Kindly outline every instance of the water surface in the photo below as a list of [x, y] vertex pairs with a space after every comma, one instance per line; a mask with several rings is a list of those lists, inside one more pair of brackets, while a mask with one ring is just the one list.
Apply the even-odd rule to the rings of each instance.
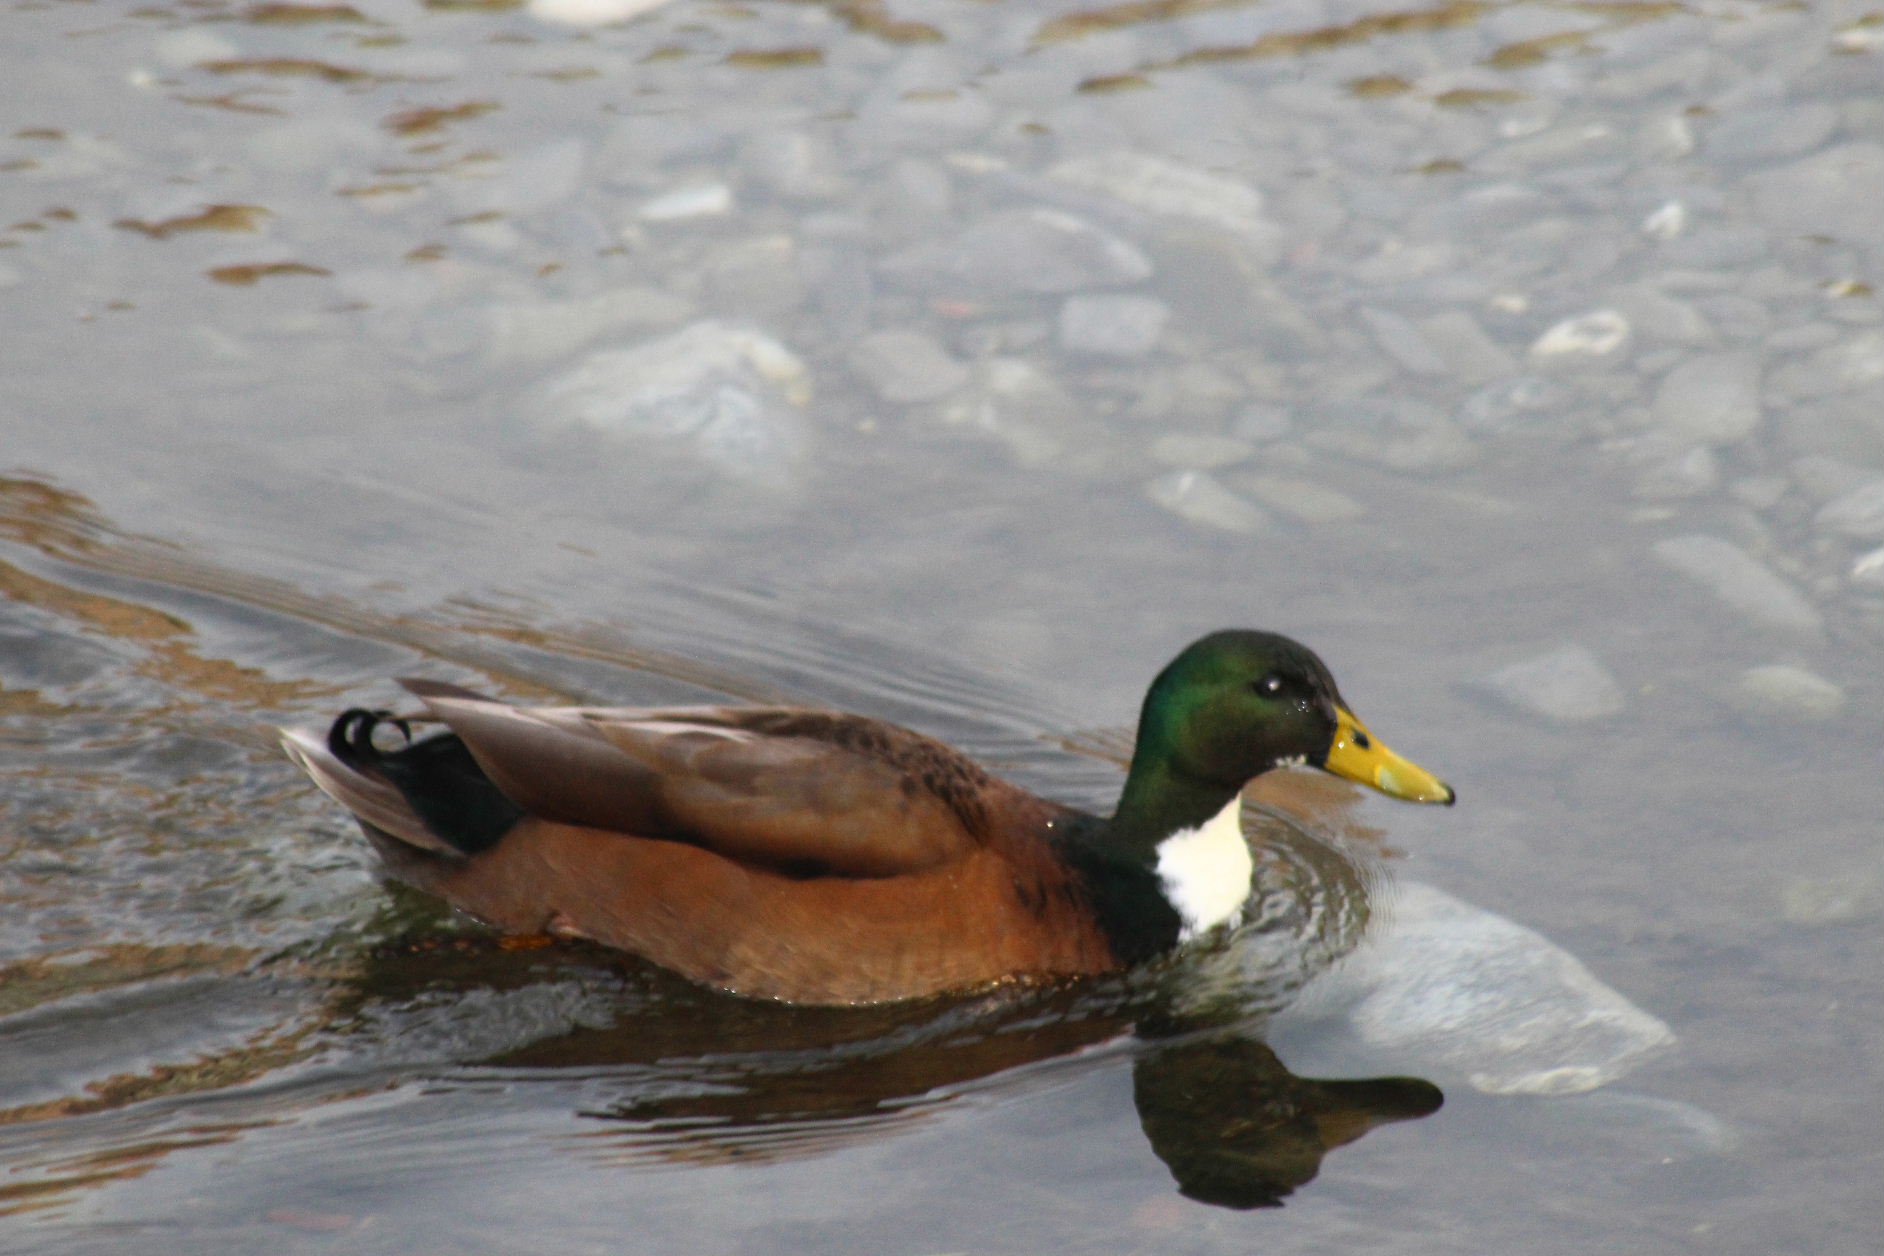
[[[1877, 827], [1884, 594], [1883, 25], [1865, 5], [1462, 4], [672, 4], [612, 25], [558, 25], [507, 4], [15, 4], [0, 61], [0, 378], [0, 1244], [17, 1251], [1148, 1251], [1873, 1251], [1884, 1224], [1884, 876]], [[748, 1007], [590, 950], [510, 950], [377, 879], [351, 827], [277, 753], [267, 728], [395, 698], [388, 677], [421, 671], [528, 697], [613, 702], [782, 697], [864, 709], [942, 736], [1038, 790], [1104, 808], [1118, 772], [1073, 735], [1128, 724], [1148, 676], [1192, 635], [1227, 624], [1275, 627], [1314, 644], [1372, 727], [1461, 790], [1451, 813], [1364, 802], [1343, 831], [1365, 846], [1381, 908], [1415, 880], [1543, 933], [1676, 1034], [1679, 1045], [1588, 1094], [1514, 1097], [1298, 1016], [1224, 1039], [1189, 1023], [1163, 1036], [1128, 992], [1091, 991], [843, 1016]], [[1178, 1193], [1196, 1153], [1238, 1137], [1170, 1097], [1205, 1076], [1207, 1094], [1263, 1095], [1281, 1208], [1229, 1209]], [[1324, 1086], [1411, 1073], [1444, 1089], [1445, 1107], [1415, 1120], [1417, 1094]]]

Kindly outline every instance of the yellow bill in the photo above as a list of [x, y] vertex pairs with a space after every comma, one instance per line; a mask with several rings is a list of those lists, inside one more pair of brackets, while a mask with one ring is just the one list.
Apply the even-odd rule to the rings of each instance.
[[1332, 745], [1322, 765], [1329, 772], [1375, 789], [1392, 797], [1408, 801], [1451, 805], [1455, 800], [1455, 791], [1426, 770], [1398, 755], [1373, 736], [1346, 707], [1337, 706], [1337, 727]]

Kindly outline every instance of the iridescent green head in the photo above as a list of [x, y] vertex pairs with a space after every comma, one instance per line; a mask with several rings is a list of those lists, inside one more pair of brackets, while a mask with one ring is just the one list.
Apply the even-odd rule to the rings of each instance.
[[1301, 764], [1320, 768], [1405, 800], [1451, 804], [1455, 793], [1438, 779], [1380, 744], [1349, 710], [1325, 664], [1309, 648], [1276, 633], [1228, 629], [1197, 640], [1176, 657], [1153, 682], [1142, 708], [1133, 765], [1114, 824], [1145, 838], [1193, 825], [1220, 808], [1250, 780], [1279, 765]]

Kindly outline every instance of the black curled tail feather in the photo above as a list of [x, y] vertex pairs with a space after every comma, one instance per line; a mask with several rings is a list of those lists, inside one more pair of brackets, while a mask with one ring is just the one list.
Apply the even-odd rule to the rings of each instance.
[[[477, 854], [495, 845], [526, 813], [500, 791], [476, 762], [460, 738], [447, 731], [414, 742], [408, 722], [385, 711], [351, 708], [337, 717], [327, 736], [327, 748], [341, 763], [358, 772], [379, 777], [394, 786], [430, 832], [462, 854]], [[373, 732], [383, 723], [397, 728], [408, 743], [401, 749], [383, 750], [373, 742]]]
[[381, 766], [384, 757], [372, 741], [372, 733], [381, 723], [389, 723], [399, 730], [409, 746], [413, 740], [408, 722], [387, 711], [350, 708], [337, 717], [328, 734], [327, 747], [339, 761], [357, 770], [369, 770]]

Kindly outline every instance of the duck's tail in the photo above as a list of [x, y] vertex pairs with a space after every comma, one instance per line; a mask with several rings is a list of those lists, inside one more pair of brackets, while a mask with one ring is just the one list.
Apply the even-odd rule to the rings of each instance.
[[[305, 730], [281, 730], [284, 751], [311, 776], [317, 786], [348, 809], [369, 832], [436, 855], [459, 859], [490, 849], [525, 813], [497, 789], [456, 735], [442, 732], [415, 742], [405, 721], [383, 712], [354, 708], [340, 714], [324, 738]], [[384, 750], [374, 743], [374, 732], [386, 724], [398, 729], [409, 743], [400, 749]]]

